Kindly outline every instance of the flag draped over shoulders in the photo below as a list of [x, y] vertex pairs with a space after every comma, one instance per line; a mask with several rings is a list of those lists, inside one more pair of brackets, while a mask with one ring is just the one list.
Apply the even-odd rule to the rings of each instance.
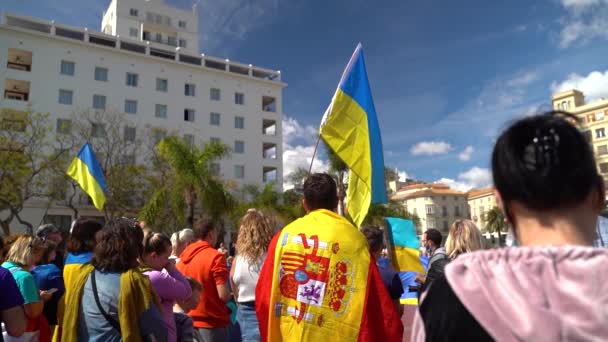
[[267, 341], [373, 341], [385, 339], [389, 341], [401, 340], [403, 326], [388, 293], [385, 288], [364, 236], [344, 218], [328, 210], [320, 209], [312, 212], [287, 226], [273, 238], [256, 289], [256, 308], [262, 340]]
[[361, 43], [355, 50], [343, 74], [334, 96], [324, 115], [320, 129], [320, 135], [326, 143], [334, 152], [349, 168], [349, 183], [347, 191], [347, 206], [348, 212], [357, 226], [361, 225], [368, 211], [370, 203], [387, 203], [384, 173], [384, 163], [381, 137], [377, 118], [366, 70]]

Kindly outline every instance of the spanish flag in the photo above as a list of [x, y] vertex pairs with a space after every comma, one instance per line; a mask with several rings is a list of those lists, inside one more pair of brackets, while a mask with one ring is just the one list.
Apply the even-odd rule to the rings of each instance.
[[370, 255], [367, 241], [361, 232], [343, 217], [329, 210], [318, 209], [293, 222], [281, 230], [272, 240], [256, 288], [255, 305], [262, 341], [402, 341], [403, 325], [383, 282], [374, 258]]
[[90, 196], [96, 208], [100, 211], [102, 210], [105, 203], [105, 194], [106, 186], [102, 171], [100, 166], [89, 143], [86, 143], [81, 149], [78, 155], [73, 160], [66, 174], [76, 181], [80, 186], [82, 190]]
[[410, 272], [425, 273], [425, 269], [420, 259], [419, 246], [418, 238], [414, 224], [412, 220], [389, 217], [386, 219], [389, 243], [390, 247], [390, 258], [393, 268], [399, 272]]
[[361, 225], [369, 209], [370, 203], [387, 203], [384, 173], [384, 163], [381, 137], [363, 56], [362, 46], [359, 42], [342, 76], [334, 96], [324, 115], [320, 129], [320, 135], [325, 142], [350, 169], [347, 193], [347, 208], [349, 214], [357, 226]]

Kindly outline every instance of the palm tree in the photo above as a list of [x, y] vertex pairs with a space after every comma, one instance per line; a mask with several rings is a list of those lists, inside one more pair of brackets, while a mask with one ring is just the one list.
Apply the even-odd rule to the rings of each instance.
[[233, 207], [235, 201], [225, 188], [221, 180], [214, 176], [210, 168], [210, 163], [227, 155], [230, 151], [225, 145], [215, 142], [208, 143], [201, 149], [195, 146], [191, 146], [180, 138], [174, 137], [169, 137], [162, 140], [156, 147], [159, 160], [159, 178], [152, 182], [154, 186], [153, 191], [140, 213], [140, 217], [153, 226], [158, 216], [168, 210], [174, 215], [178, 224], [186, 223], [189, 228], [193, 225], [196, 207], [201, 208], [205, 214], [215, 221], [219, 221], [221, 217]]
[[501, 232], [507, 230], [507, 224], [503, 213], [498, 207], [494, 207], [485, 214], [486, 229], [491, 233], [497, 232], [498, 236], [498, 243], [499, 247], [502, 246], [502, 241]]
[[345, 216], [345, 211], [344, 200], [346, 196], [346, 191], [345, 176], [349, 169], [347, 165], [343, 161], [329, 146], [325, 145], [326, 146], [327, 154], [329, 161], [329, 171], [333, 176], [336, 181], [338, 190], [338, 214]]

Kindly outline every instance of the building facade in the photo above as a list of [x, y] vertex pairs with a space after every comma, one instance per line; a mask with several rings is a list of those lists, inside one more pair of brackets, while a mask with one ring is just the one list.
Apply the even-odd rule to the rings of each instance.
[[466, 193], [450, 189], [447, 185], [436, 183], [423, 183], [408, 185], [399, 188], [390, 198], [402, 204], [408, 213], [419, 216], [420, 224], [419, 231], [423, 232], [430, 228], [438, 229], [444, 236], [446, 236], [452, 223], [456, 220], [469, 217]]
[[580, 128], [593, 149], [595, 156], [598, 169], [605, 181], [608, 179], [608, 100], [604, 99], [589, 103], [586, 103], [584, 94], [576, 89], [570, 90], [554, 94], [552, 97], [553, 108], [560, 110], [564, 110], [577, 115], [580, 120], [581, 126]]
[[[0, 66], [2, 70], [0, 110], [48, 112], [56, 134], [70, 127], [70, 117], [73, 113], [87, 110], [120, 112], [126, 122], [125, 135], [136, 136], [152, 133], [157, 141], [169, 134], [177, 134], [198, 145], [214, 140], [221, 141], [232, 149], [231, 156], [212, 165], [212, 170], [235, 185], [273, 183], [280, 192], [282, 185], [282, 91], [286, 84], [281, 82], [281, 72], [200, 54], [198, 50], [198, 10], [186, 11], [167, 6], [162, 1], [113, 0], [103, 17], [102, 33], [23, 16], [5, 14], [0, 25]], [[43, 215], [62, 216], [61, 220], [69, 222], [71, 210], [34, 202], [27, 205], [25, 217], [33, 224], [44, 221]], [[84, 203], [81, 213], [86, 216], [100, 214]]]
[[467, 194], [467, 199], [470, 212], [470, 218], [482, 232], [486, 232], [486, 213], [493, 208], [497, 206], [496, 200], [494, 194], [494, 190], [493, 186], [488, 188], [470, 190]]

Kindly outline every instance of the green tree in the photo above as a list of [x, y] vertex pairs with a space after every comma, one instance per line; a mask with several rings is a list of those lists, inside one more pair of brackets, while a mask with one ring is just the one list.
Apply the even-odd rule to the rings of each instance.
[[302, 167], [298, 167], [297, 169], [288, 174], [286, 178], [288, 182], [289, 182], [294, 185], [295, 189], [302, 189], [303, 187], [304, 182], [308, 176], [309, 174], [308, 169], [306, 169]]
[[347, 185], [345, 182], [345, 178], [347, 173], [349, 169], [345, 162], [328, 146], [324, 144], [327, 152], [327, 156], [329, 161], [329, 173], [333, 176], [336, 181], [337, 188], [338, 192], [338, 213], [344, 216], [346, 212], [345, 207], [344, 201], [346, 197], [346, 193]]
[[10, 235], [10, 224], [14, 220], [25, 226], [28, 232], [32, 233], [34, 224], [20, 216], [26, 202], [33, 199], [44, 200], [50, 197], [52, 192], [48, 184], [49, 172], [67, 150], [57, 141], [51, 138], [49, 134], [51, 127], [48, 114], [36, 113], [31, 110], [21, 111], [5, 108], [0, 111], [0, 224], [5, 235]]
[[[499, 247], [503, 245], [503, 240], [500, 232], [506, 231], [507, 225], [503, 212], [497, 207], [494, 207], [485, 213], [486, 229], [491, 233], [497, 233], [498, 237], [498, 243]], [[492, 234], [492, 241], [494, 241], [494, 238]]]
[[194, 224], [196, 208], [200, 208], [204, 214], [219, 223], [223, 215], [229, 212], [234, 207], [234, 199], [224, 186], [223, 182], [214, 175], [210, 168], [210, 163], [228, 155], [229, 150], [225, 145], [215, 142], [208, 143], [201, 149], [195, 146], [191, 146], [181, 139], [173, 136], [161, 140], [157, 146], [158, 158], [158, 174], [156, 178], [151, 180], [153, 187], [149, 199], [140, 212], [140, 218], [144, 219], [148, 224], [154, 226], [158, 216], [167, 215], [174, 215], [178, 224], [185, 224], [190, 227]]
[[367, 214], [362, 224], [383, 225], [385, 217], [394, 217], [412, 220], [417, 228], [417, 230], [420, 225], [420, 220], [418, 216], [413, 214], [408, 213], [398, 202], [390, 200], [388, 204], [371, 204]]

